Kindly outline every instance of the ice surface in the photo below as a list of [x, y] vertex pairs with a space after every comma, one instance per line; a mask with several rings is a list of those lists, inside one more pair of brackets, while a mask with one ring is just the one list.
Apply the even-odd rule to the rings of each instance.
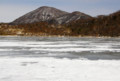
[[62, 37], [58, 38], [60, 37], [0, 37], [0, 56], [20, 56], [21, 58], [21, 56], [25, 57], [23, 56], [44, 57], [51, 57], [66, 58], [80, 58], [82, 57], [90, 59], [120, 59], [120, 39], [118, 38], [86, 38]]
[[120, 81], [120, 38], [87, 38], [67, 37], [18, 37], [0, 37], [0, 81]]

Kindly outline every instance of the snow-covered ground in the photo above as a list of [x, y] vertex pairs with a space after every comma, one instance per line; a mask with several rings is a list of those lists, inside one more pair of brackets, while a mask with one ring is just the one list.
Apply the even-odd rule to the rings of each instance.
[[78, 59], [71, 60], [69, 59], [65, 59], [47, 58], [0, 58], [0, 81], [120, 81], [120, 60], [96, 60], [90, 61], [92, 60]]

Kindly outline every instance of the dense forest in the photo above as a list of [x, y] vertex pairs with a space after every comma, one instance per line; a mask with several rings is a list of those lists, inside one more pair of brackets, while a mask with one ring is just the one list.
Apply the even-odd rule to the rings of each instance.
[[0, 35], [21, 35], [28, 36], [26, 35], [31, 36], [35, 35], [38, 36], [50, 36], [54, 35], [59, 36], [112, 36], [110, 37], [120, 36], [120, 11], [118, 11], [114, 13], [107, 16], [103, 15], [96, 17], [88, 19], [80, 19], [76, 21], [73, 21], [67, 24], [58, 25], [58, 24], [43, 22], [39, 22], [28, 24], [15, 25], [11, 25], [6, 23], [1, 23], [0, 26]]

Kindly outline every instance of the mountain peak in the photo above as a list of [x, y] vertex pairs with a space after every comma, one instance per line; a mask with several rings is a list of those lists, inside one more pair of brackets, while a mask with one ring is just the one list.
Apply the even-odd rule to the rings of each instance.
[[51, 8], [48, 6], [42, 6], [39, 8]]
[[42, 6], [40, 7], [38, 8], [53, 8], [55, 7], [44, 6]]
[[74, 12], [71, 13], [73, 14], [80, 14], [82, 13], [78, 11], [74, 11]]
[[38, 10], [45, 9], [50, 9], [53, 10], [51, 9], [59, 10], [53, 7], [45, 6], [41, 6], [43, 7], [39, 7]]

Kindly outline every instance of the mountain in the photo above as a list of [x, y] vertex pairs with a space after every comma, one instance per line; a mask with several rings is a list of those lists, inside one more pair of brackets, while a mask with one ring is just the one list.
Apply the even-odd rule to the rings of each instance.
[[31, 23], [43, 21], [48, 21], [52, 19], [63, 15], [68, 14], [68, 12], [62, 11], [58, 9], [51, 7], [50, 7], [45, 6], [41, 7], [33, 11], [28, 13], [21, 17], [12, 22], [12, 24], [18, 24]]
[[70, 13], [57, 9], [53, 7], [44, 6], [42, 7], [41, 7], [37, 9], [26, 14], [12, 22], [11, 24], [20, 24], [31, 23], [45, 21], [46, 22], [50, 22], [54, 23], [61, 24], [67, 23], [71, 21], [81, 19], [86, 19], [91, 17], [85, 14], [80, 12], [76, 12]]

